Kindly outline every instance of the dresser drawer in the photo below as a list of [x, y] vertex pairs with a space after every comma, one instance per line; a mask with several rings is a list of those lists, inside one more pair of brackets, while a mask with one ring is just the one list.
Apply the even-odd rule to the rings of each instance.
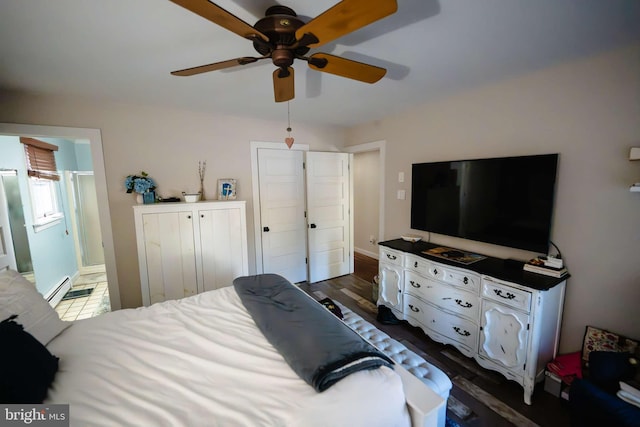
[[482, 281], [482, 297], [494, 300], [523, 311], [527, 313], [530, 312], [531, 300], [531, 293], [526, 291], [484, 278]]
[[413, 295], [449, 311], [462, 315], [477, 323], [479, 318], [480, 302], [479, 296], [456, 287], [440, 283], [432, 280], [426, 279], [408, 270], [405, 274], [405, 292]]
[[476, 294], [479, 294], [481, 279], [479, 275], [472, 273], [468, 271], [461, 271], [456, 269], [452, 267], [447, 267], [443, 272], [442, 280], [452, 285], [461, 287]]
[[405, 295], [405, 316], [409, 316], [418, 321], [426, 327], [443, 336], [449, 339], [459, 343], [471, 349], [477, 349], [478, 333], [479, 329], [476, 324], [468, 320], [439, 310], [410, 295]]
[[384, 262], [389, 263], [394, 265], [403, 266], [403, 253], [380, 245], [379, 250], [379, 262]]
[[[452, 285], [461, 287], [476, 294], [479, 294], [481, 280], [480, 276], [469, 271], [459, 270], [454, 267], [426, 261], [421, 266], [421, 271], [416, 270], [424, 276], [445, 282]], [[411, 259], [410, 263], [415, 261]]]
[[404, 261], [404, 268], [415, 272], [424, 276], [428, 274], [430, 270], [433, 266], [433, 263], [421, 257], [414, 255], [406, 255]]

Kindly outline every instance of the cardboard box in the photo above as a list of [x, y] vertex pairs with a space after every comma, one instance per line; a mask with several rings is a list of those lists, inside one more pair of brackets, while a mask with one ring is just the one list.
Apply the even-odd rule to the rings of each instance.
[[545, 377], [544, 390], [549, 393], [557, 397], [560, 397], [562, 390], [562, 384], [563, 386], [562, 380], [559, 376], [547, 370], [545, 372]]

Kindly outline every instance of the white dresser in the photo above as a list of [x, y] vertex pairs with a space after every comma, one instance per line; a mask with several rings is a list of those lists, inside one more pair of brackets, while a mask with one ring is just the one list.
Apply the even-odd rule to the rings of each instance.
[[390, 307], [396, 316], [423, 330], [431, 338], [439, 342], [453, 345], [465, 355], [473, 358], [483, 367], [497, 371], [524, 386], [524, 402], [530, 404], [535, 383], [543, 380], [546, 363], [556, 356], [558, 346], [566, 280], [552, 278], [522, 271], [522, 264], [507, 265], [504, 260], [489, 258], [470, 265], [442, 261], [421, 253], [436, 246], [424, 242], [410, 243], [399, 240], [380, 243], [379, 260], [380, 283], [378, 304]]
[[142, 295], [143, 302], [145, 306], [161, 301], [180, 298], [231, 285], [234, 278], [248, 274], [248, 259], [245, 201], [216, 201], [214, 202], [180, 203], [164, 203], [134, 206], [134, 213]]

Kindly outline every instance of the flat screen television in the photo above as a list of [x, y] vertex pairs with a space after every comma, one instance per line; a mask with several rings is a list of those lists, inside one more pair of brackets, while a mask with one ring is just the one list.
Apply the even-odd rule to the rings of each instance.
[[548, 253], [553, 212], [558, 154], [525, 156], [412, 164], [411, 229], [419, 230], [542, 253]]

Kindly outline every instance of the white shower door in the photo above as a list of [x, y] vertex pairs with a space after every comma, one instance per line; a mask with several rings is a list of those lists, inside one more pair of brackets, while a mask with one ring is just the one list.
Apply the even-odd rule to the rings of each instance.
[[72, 176], [76, 223], [77, 236], [80, 249], [82, 263], [82, 267], [90, 267], [104, 264], [104, 252], [102, 242], [102, 237], [100, 228], [99, 215], [95, 183], [93, 172], [73, 172]]

